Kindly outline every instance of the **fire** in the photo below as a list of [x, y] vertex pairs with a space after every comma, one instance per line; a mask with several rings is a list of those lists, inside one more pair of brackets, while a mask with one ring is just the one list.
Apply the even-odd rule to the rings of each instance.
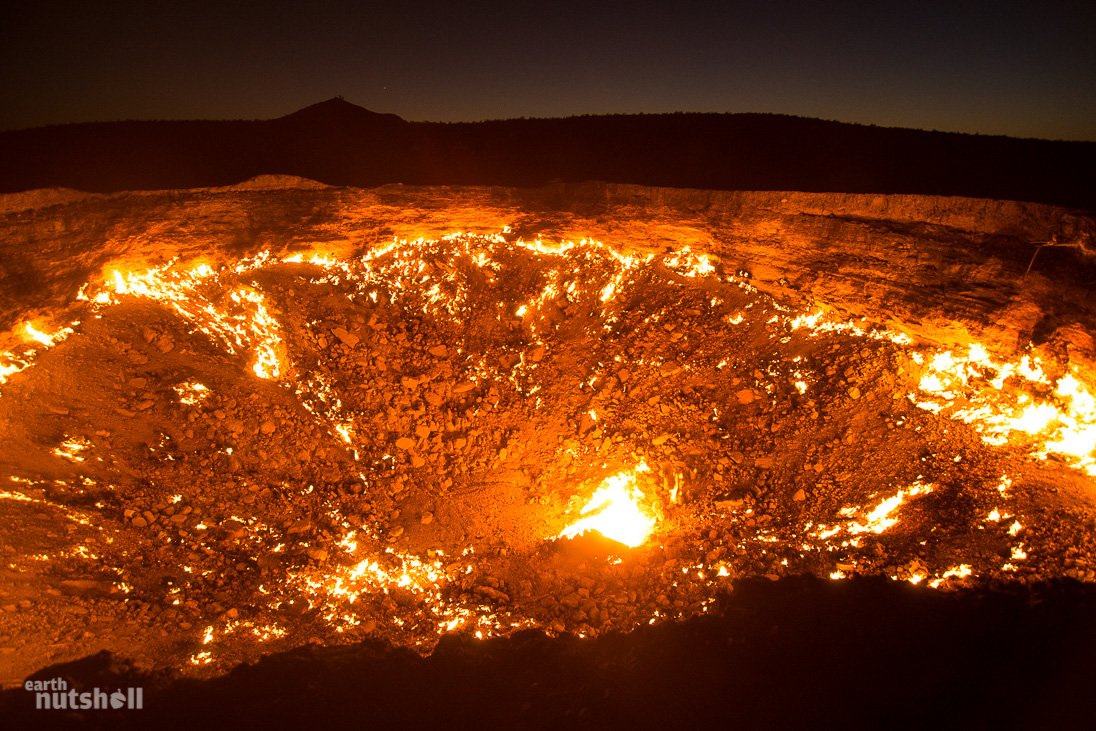
[[1045, 373], [1039, 360], [1024, 355], [1017, 363], [996, 362], [981, 344], [971, 343], [965, 357], [949, 351], [937, 354], [929, 361], [918, 387], [925, 398], [919, 401], [911, 395], [917, 406], [970, 424], [978, 430], [986, 443], [999, 446], [1020, 439], [1033, 441], [1032, 455], [1041, 460], [1053, 453], [1063, 457], [1076, 468], [1096, 477], [1096, 399], [1091, 388], [1069, 372], [1055, 382]]
[[53, 334], [44, 333], [35, 327], [29, 322], [25, 322], [23, 328], [25, 338], [40, 343], [48, 348], [53, 346], [74, 332], [72, 328], [65, 328]]
[[[715, 347], [692, 357], [695, 332], [675, 321], [684, 299], [652, 312], [636, 304], [651, 273], [662, 273], [678, 289], [699, 278], [713, 309], [725, 302], [713, 292], [727, 293], [727, 310], [708, 314], [696, 306], [706, 325], [746, 335], [764, 325], [765, 336], [786, 344], [795, 330], [802, 331], [791, 345], [826, 333], [843, 336], [835, 342], [847, 344], [850, 337], [887, 341], [877, 350], [904, 355], [921, 366], [909, 386], [923, 406], [976, 425], [985, 440], [1011, 440], [1090, 461], [1096, 441], [1096, 402], [1082, 372], [1051, 380], [1037, 359], [1027, 357], [1014, 364], [996, 363], [983, 346], [972, 344], [968, 353], [906, 350], [910, 338], [862, 320], [841, 322], [821, 311], [806, 315], [759, 297], [742, 304], [725, 284], [756, 292], [746, 282], [721, 274], [711, 259], [684, 248], [664, 256], [649, 254], [628, 255], [595, 241], [527, 242], [504, 237], [454, 234], [437, 240], [399, 240], [344, 258], [318, 251], [279, 256], [266, 253], [235, 263], [171, 263], [157, 268], [116, 270], [106, 282], [88, 285], [87, 315], [131, 299], [149, 300], [180, 316], [188, 334], [203, 333], [257, 377], [273, 380], [309, 414], [318, 440], [330, 437], [358, 463], [338, 482], [379, 500], [356, 518], [331, 516], [344, 531], [301, 539], [253, 518], [230, 517], [241, 544], [276, 559], [271, 574], [285, 579], [256, 589], [255, 619], [208, 626], [200, 637], [204, 649], [190, 659], [195, 666], [217, 662], [213, 655], [237, 627], [262, 641], [294, 633], [266, 620], [303, 606], [344, 638], [405, 636], [427, 647], [440, 634], [462, 631], [479, 638], [506, 633], [519, 626], [540, 626], [558, 633], [568, 628], [585, 637], [606, 626], [625, 628], [636, 620], [624, 610], [639, 604], [644, 621], [684, 616], [695, 609], [655, 609], [653, 617], [642, 599], [621, 590], [593, 614], [563, 614], [562, 603], [529, 604], [554, 594], [569, 579], [552, 576], [541, 585], [509, 579], [502, 561], [473, 555], [472, 545], [458, 556], [418, 543], [433, 539], [429, 529], [398, 542], [409, 517], [385, 504], [386, 475], [412, 467], [400, 476], [414, 475], [400, 490], [422, 489], [413, 481], [431, 476], [429, 438], [461, 434], [498, 403], [498, 393], [508, 388], [528, 406], [530, 418], [551, 410], [555, 352], [568, 353], [551, 334], [559, 328], [560, 312], [594, 333], [597, 327], [566, 313], [572, 307], [622, 337], [640, 315], [658, 338], [681, 351], [671, 363], [670, 352], [608, 354], [627, 369], [608, 366], [608, 357], [582, 376], [580, 388], [591, 398], [577, 412], [588, 418], [591, 450], [580, 440], [566, 449], [569, 466], [585, 459], [612, 460], [652, 443], [659, 449], [646, 453], [661, 475], [676, 474], [672, 485], [662, 481], [656, 493], [645, 461], [589, 485], [573, 503], [564, 528], [554, 525], [539, 537], [570, 538], [592, 531], [631, 548], [671, 533], [660, 511], [683, 501], [680, 469], [707, 460], [705, 449], [690, 452], [691, 438], [668, 423], [678, 406], [665, 397], [666, 383], [710, 380], [712, 391], [743, 366], [737, 355]], [[921, 530], [933, 532], [933, 505], [915, 505], [920, 497], [937, 489], [928, 476], [878, 489], [849, 488], [848, 503], [823, 525], [764, 527], [770, 509], [738, 500], [715, 501], [720, 521], [708, 536], [660, 559], [661, 546], [651, 549], [653, 573], [642, 577], [653, 588], [665, 580], [685, 598], [720, 587], [761, 567], [770, 577], [809, 571], [838, 580], [879, 570], [859, 549], [908, 542]], [[382, 336], [390, 313], [423, 313], [460, 333], [479, 308], [485, 308], [514, 339], [504, 344], [507, 365], [496, 367], [497, 351], [485, 354], [456, 337], [435, 357], [456, 366], [455, 373], [422, 370], [414, 359], [395, 366], [387, 348], [371, 348], [372, 338]], [[801, 354], [754, 371], [753, 380], [730, 389], [749, 387], [747, 401], [776, 405], [790, 397], [795, 407], [821, 408], [834, 393], [833, 382], [819, 367], [826, 363]], [[948, 560], [972, 560], [950, 568], [934, 559], [904, 565], [894, 578], [935, 588], [997, 573], [981, 560], [949, 556]], [[356, 325], [350, 309], [301, 325], [281, 283], [291, 278], [297, 292], [308, 285], [322, 286], [331, 301], [340, 296], [364, 306]], [[13, 333], [18, 353], [0, 353], [0, 381], [26, 367], [24, 360], [62, 341], [71, 328], [52, 335], [42, 322]], [[984, 520], [1012, 538], [1011, 561], [1045, 555], [1037, 531], [1012, 520], [1017, 507], [1002, 501]], [[357, 379], [334, 364], [350, 362], [388, 375], [398, 396], [407, 399], [376, 416], [376, 403], [356, 397]], [[637, 429], [618, 429], [617, 395], [626, 390], [657, 406], [667, 421]], [[173, 388], [180, 404], [192, 406], [230, 396], [234, 385], [224, 377], [202, 383], [180, 374]], [[169, 499], [194, 545], [215, 545], [225, 515], [181, 512], [182, 493]], [[53, 455], [70, 462], [100, 462], [104, 442], [63, 436]], [[715, 437], [734, 414], [715, 394], [694, 405]], [[750, 458], [740, 452], [725, 460], [729, 470], [691, 476], [695, 483], [725, 490], [738, 480], [735, 465]], [[606, 576], [622, 590], [643, 567], [616, 556], [589, 571], [622, 569]], [[698, 501], [675, 517], [672, 539], [686, 535], [706, 503]], [[295, 485], [287, 481], [281, 487], [319, 500], [327, 492], [319, 479]], [[440, 408], [434, 400], [449, 381], [467, 395]], [[499, 439], [498, 461], [481, 463], [487, 478], [496, 464], [507, 470], [509, 441]], [[409, 439], [416, 445], [405, 456], [390, 448], [385, 434]], [[1011, 480], [1005, 476], [985, 489], [996, 500], [1005, 501]], [[341, 360], [336, 360], [284, 334], [306, 334]], [[43, 499], [0, 490], [0, 499], [49, 504]], [[188, 582], [215, 570], [183, 566]], [[172, 588], [168, 598], [175, 606], [188, 602], [183, 589]], [[208, 414], [200, 408], [184, 414], [200, 426]], [[303, 464], [324, 465], [317, 451], [300, 458]], [[434, 342], [413, 340], [424, 359]], [[509, 279], [511, 266], [522, 273], [517, 290]], [[233, 443], [218, 450], [228, 455], [247, 446]], [[486, 298], [473, 282], [491, 282]], [[69, 519], [89, 525], [88, 518], [67, 512]], [[821, 461], [813, 467], [822, 479], [828, 476]], [[656, 385], [643, 385], [649, 375], [664, 379]], [[440, 530], [435, 536], [443, 547], [449, 533]], [[346, 469], [328, 458], [332, 471]], [[545, 483], [562, 473], [546, 472]], [[358, 507], [353, 497], [341, 508]], [[95, 561], [94, 553], [76, 553]], [[749, 553], [750, 562], [735, 559]]]
[[947, 569], [942, 575], [930, 581], [928, 585], [932, 588], [939, 588], [946, 580], [954, 578], [959, 579], [964, 579], [970, 577], [973, 573], [971, 566], [967, 564], [961, 564], [961, 565]]
[[[1063, 457], [1076, 468], [1096, 477], [1096, 398], [1093, 387], [1083, 382], [1072, 372], [1055, 381], [1044, 372], [1040, 359], [1027, 355], [1012, 363], [995, 360], [984, 345], [973, 341], [967, 345], [965, 356], [950, 350], [926, 354], [916, 351], [911, 354], [912, 361], [925, 367], [917, 387], [920, 396], [910, 395], [911, 400], [920, 408], [969, 423], [981, 433], [984, 443], [999, 446], [1019, 440], [1034, 442], [1031, 454], [1041, 460], [1053, 453]], [[791, 330], [806, 328], [814, 333], [837, 332], [888, 340], [900, 345], [910, 345], [909, 336], [884, 329], [867, 330], [852, 322], [828, 321], [822, 311], [811, 314], [801, 314], [785, 322]]]
[[841, 333], [859, 337], [866, 337], [877, 340], [888, 340], [899, 345], [909, 345], [912, 341], [908, 335], [885, 328], [878, 327], [866, 329], [855, 322], [829, 319], [824, 311], [819, 310], [811, 314], [801, 314], [785, 321], [789, 329], [793, 331], [805, 328], [815, 335], [822, 333]]
[[[80, 321], [75, 321], [51, 334], [44, 332], [29, 322], [25, 322], [17, 331], [21, 339], [25, 343], [38, 345], [47, 350], [55, 346], [66, 339], [75, 332], [75, 328], [80, 325]], [[6, 383], [9, 377], [30, 367], [34, 361], [34, 357], [39, 353], [37, 348], [24, 346], [19, 354], [9, 351], [0, 351], [0, 385]]]
[[644, 508], [645, 496], [636, 484], [637, 474], [649, 471], [646, 463], [640, 463], [635, 469], [619, 473], [606, 478], [581, 510], [582, 517], [561, 531], [558, 538], [571, 538], [589, 531], [596, 531], [605, 537], [631, 547], [636, 547], [644, 543], [653, 531], [657, 521], [656, 517], [648, 510]]
[[177, 385], [173, 388], [179, 398], [180, 403], [188, 405], [194, 405], [199, 403], [206, 399], [210, 392], [208, 387], [201, 383], [192, 381], [188, 381]]
[[865, 516], [866, 524], [862, 524], [855, 522], [849, 526], [849, 532], [854, 534], [865, 532], [882, 533], [897, 523], [897, 519], [890, 516], [907, 498], [932, 492], [934, 485], [917, 482], [906, 490], [899, 490], [897, 494], [883, 500]]
[[0, 362], [0, 384], [4, 384], [10, 376], [20, 372], [30, 365], [27, 361], [16, 361], [15, 356], [10, 352], [0, 353], [3, 358], [4, 362]]
[[[251, 287], [239, 286], [227, 292], [220, 291], [220, 272], [204, 262], [185, 270], [170, 264], [137, 272], [112, 271], [109, 284], [90, 301], [101, 307], [117, 303], [122, 296], [140, 297], [166, 304], [208, 336], [220, 341], [231, 355], [246, 348], [254, 353], [252, 371], [260, 378], [277, 380], [283, 375], [284, 367], [280, 353], [283, 349], [279, 323], [270, 313], [264, 294]], [[238, 274], [261, 268], [267, 264], [270, 257], [269, 252], [263, 252], [253, 258], [245, 260], [236, 265], [232, 271]]]
[[[835, 536], [843, 530], [854, 536], [865, 533], [881, 534], [898, 523], [898, 519], [892, 514], [910, 498], [931, 493], [935, 488], [935, 484], [916, 481], [913, 484], [889, 497], [883, 499], [869, 511], [865, 512], [859, 507], [844, 507], [839, 512], [840, 516], [852, 519], [844, 525], [838, 525], [831, 527], [820, 525], [814, 535], [825, 541]], [[853, 546], [860, 544], [856, 538], [848, 543]]]

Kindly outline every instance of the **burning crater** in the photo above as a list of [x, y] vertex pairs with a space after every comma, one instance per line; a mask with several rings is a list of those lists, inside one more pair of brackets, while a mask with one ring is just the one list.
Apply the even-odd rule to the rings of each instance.
[[[100, 254], [68, 273], [50, 307], [20, 308], [0, 354], [0, 508], [4, 523], [0, 641], [8, 681], [46, 664], [108, 648], [148, 665], [210, 675], [277, 650], [374, 638], [427, 652], [447, 633], [486, 638], [530, 628], [585, 637], [704, 614], [742, 578], [811, 575], [833, 581], [874, 574], [934, 591], [1061, 578], [1095, 581], [1092, 492], [1096, 469], [1094, 374], [1049, 348], [994, 349], [973, 340], [933, 341], [893, 312], [867, 318], [758, 286], [721, 243], [685, 235], [673, 243], [621, 236], [535, 238], [510, 230], [380, 239], [358, 223], [343, 239], [220, 245], [185, 231], [191, 246]], [[454, 229], [496, 219], [480, 211], [480, 218], [446, 218]]]

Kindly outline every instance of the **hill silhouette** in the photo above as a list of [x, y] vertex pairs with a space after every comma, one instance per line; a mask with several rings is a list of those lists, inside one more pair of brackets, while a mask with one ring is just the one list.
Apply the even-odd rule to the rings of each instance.
[[820, 192], [937, 194], [1030, 201], [1096, 210], [1096, 143], [1026, 139], [877, 127], [771, 114], [670, 114], [589, 116], [554, 119], [520, 119], [466, 123], [408, 122], [393, 114], [378, 114], [336, 97], [276, 119], [249, 121], [131, 121], [61, 125], [0, 133], [0, 193], [47, 187], [66, 187], [95, 192], [230, 185], [261, 174], [289, 174], [336, 185], [374, 186], [387, 183], [527, 186], [591, 180], [658, 186], [734, 190], [790, 190]]

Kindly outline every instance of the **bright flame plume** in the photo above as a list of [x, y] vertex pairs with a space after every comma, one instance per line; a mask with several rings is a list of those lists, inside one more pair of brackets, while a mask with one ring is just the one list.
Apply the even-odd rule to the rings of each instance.
[[631, 547], [636, 547], [645, 542], [652, 532], [657, 521], [654, 515], [644, 508], [645, 496], [636, 484], [637, 474], [650, 470], [644, 462], [633, 470], [622, 472], [606, 478], [581, 510], [583, 517], [568, 526], [559, 534], [559, 538], [571, 538], [589, 531], [596, 531], [605, 537]]

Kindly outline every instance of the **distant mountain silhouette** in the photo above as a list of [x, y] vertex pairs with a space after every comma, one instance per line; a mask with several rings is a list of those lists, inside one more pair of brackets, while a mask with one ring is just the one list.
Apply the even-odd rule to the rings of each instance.
[[59, 186], [97, 192], [130, 189], [161, 189], [229, 185], [260, 174], [292, 174], [336, 185], [372, 186], [386, 183], [524, 186], [591, 180], [661, 186], [718, 189], [937, 194], [1033, 201], [1096, 210], [1096, 143], [1051, 141], [875, 127], [772, 114], [694, 114], [616, 115], [458, 123], [408, 122], [393, 114], [377, 114], [336, 97], [270, 121], [132, 121], [62, 125], [0, 133], [0, 192]]
[[384, 124], [395, 125], [405, 125], [406, 121], [394, 114], [374, 112], [346, 101], [341, 97], [337, 97], [308, 106], [283, 117], [278, 121], [306, 126], [313, 124], [351, 128], [356, 125]]

